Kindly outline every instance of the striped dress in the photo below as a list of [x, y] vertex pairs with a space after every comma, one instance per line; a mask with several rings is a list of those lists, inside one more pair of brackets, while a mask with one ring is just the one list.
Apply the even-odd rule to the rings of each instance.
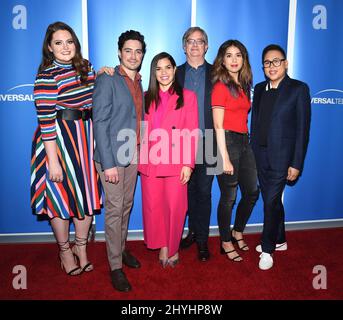
[[[100, 212], [101, 204], [101, 193], [100, 180], [94, 165], [93, 158], [94, 145], [92, 121], [56, 119], [56, 110], [67, 109], [82, 110], [92, 108], [92, 96], [95, 78], [95, 74], [91, 64], [87, 81], [82, 85], [72, 65], [61, 64], [54, 61], [52, 65], [37, 75], [34, 88], [34, 96], [38, 119], [38, 127], [34, 135], [32, 146], [31, 171], [31, 206], [33, 213], [39, 215], [46, 214], [51, 218], [58, 217], [64, 219], [74, 218], [82, 219], [87, 215], [92, 215]], [[63, 182], [57, 183], [49, 180], [49, 169], [43, 141], [56, 141], [58, 157], [63, 171]]]

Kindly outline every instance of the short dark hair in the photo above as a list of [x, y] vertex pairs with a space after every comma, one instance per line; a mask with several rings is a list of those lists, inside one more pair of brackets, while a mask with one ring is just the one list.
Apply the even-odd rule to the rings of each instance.
[[282, 57], [286, 59], [286, 54], [283, 48], [280, 46], [276, 44], [271, 44], [267, 46], [263, 49], [262, 56], [262, 64], [263, 64], [265, 57], [265, 56], [268, 52], [273, 50], [278, 51], [284, 56]]
[[134, 30], [129, 30], [125, 32], [124, 32], [119, 36], [118, 41], [118, 49], [121, 51], [123, 47], [125, 42], [129, 40], [135, 40], [139, 41], [142, 45], [142, 51], [144, 55], [146, 51], [146, 44], [144, 40], [144, 36], [139, 32]]

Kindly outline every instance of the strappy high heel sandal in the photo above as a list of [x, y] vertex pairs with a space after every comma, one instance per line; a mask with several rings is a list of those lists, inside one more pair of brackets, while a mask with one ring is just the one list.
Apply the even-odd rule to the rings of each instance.
[[[180, 263], [180, 261], [179, 254], [176, 259], [168, 259], [168, 265], [173, 268], [175, 268], [176, 265]], [[175, 256], [176, 255], [172, 256], [175, 257]]]
[[[235, 262], [239, 262], [243, 261], [243, 259], [237, 252], [235, 249], [228, 251], [226, 251], [223, 247], [221, 242], [220, 247], [220, 253], [222, 254], [226, 254], [227, 258], [232, 261]], [[236, 252], [237, 254], [237, 256], [236, 256], [232, 258], [231, 258], [227, 255], [234, 252]], [[238, 260], [239, 259], [241, 260]]]
[[233, 244], [236, 243], [237, 243], [238, 247], [241, 251], [248, 251], [249, 249], [248, 245], [246, 244], [245, 244], [242, 246], [239, 245], [239, 242], [244, 242], [244, 239], [243, 238], [239, 239], [236, 239], [233, 235], [231, 231], [231, 236], [232, 240], [231, 240]]
[[81, 261], [76, 249], [77, 248], [79, 247], [86, 246], [88, 241], [87, 242], [87, 238], [81, 238], [76, 236], [75, 239], [75, 244], [71, 250], [74, 255], [74, 256], [78, 261], [82, 270], [82, 272], [89, 272], [93, 270], [94, 268], [94, 267], [91, 262], [88, 261], [85, 265], [81, 266]]
[[[69, 271], [67, 270], [66, 269], [64, 265], [61, 257], [61, 253], [71, 250], [69, 244], [69, 240], [65, 241], [67, 242], [57, 242], [57, 243], [59, 247], [59, 257], [61, 268], [63, 271], [67, 273], [67, 275], [72, 276], [76, 276], [81, 274], [82, 273], [82, 269], [78, 266], [77, 267], [70, 270]], [[76, 264], [75, 258], [74, 256], [74, 260]]]
[[159, 261], [163, 268], [166, 268], [168, 265], [168, 259], [159, 259]]
[[162, 254], [162, 259], [161, 256], [162, 250], [166, 247], [162, 248], [161, 247], [159, 254], [159, 263], [163, 266], [161, 267], [166, 268], [168, 265], [168, 255], [166, 251], [164, 249], [164, 254]]
[[179, 264], [180, 260], [178, 259], [180, 258], [173, 260], [168, 260], [168, 265], [173, 268], [178, 264]]

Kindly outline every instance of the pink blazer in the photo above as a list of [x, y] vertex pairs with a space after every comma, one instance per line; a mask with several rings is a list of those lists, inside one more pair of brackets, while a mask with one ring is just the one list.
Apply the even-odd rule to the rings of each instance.
[[[184, 100], [184, 106], [176, 111], [175, 109], [178, 96], [174, 94], [169, 98], [167, 109], [162, 120], [160, 129], [151, 130], [155, 109], [155, 103], [152, 104], [149, 110], [149, 114], [145, 114], [144, 118], [145, 124], [144, 132], [142, 136], [140, 152], [140, 159], [138, 169], [142, 174], [149, 176], [150, 169], [153, 161], [158, 161], [155, 172], [156, 176], [176, 176], [180, 175], [182, 166], [188, 166], [194, 169], [198, 141], [199, 137], [198, 112], [197, 98], [194, 92], [183, 88]], [[158, 141], [153, 141], [155, 136], [159, 136]]]

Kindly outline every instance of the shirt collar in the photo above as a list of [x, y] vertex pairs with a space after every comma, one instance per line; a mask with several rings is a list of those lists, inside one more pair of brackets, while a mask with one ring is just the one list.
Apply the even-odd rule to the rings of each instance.
[[286, 78], [288, 77], [287, 74], [285, 76], [280, 82], [276, 88], [273, 88], [270, 81], [268, 82], [267, 83], [265, 89], [265, 91], [270, 91], [268, 90], [273, 89], [275, 90], [281, 88], [283, 84], [284, 83]]
[[172, 95], [173, 91], [173, 89], [171, 88], [167, 89], [169, 90], [163, 91], [160, 89], [159, 88], [159, 93], [160, 97], [168, 97]]
[[[129, 77], [122, 66], [120, 64], [118, 67], [118, 71], [120, 75], [125, 77], [129, 78]], [[137, 72], [135, 76], [134, 82], [135, 81], [139, 81], [141, 80], [141, 76], [139, 72]]]
[[196, 68], [192, 67], [186, 60], [186, 70], [193, 70], [197, 71], [200, 70], [198, 71], [205, 69], [206, 61], [204, 61], [204, 63]]

